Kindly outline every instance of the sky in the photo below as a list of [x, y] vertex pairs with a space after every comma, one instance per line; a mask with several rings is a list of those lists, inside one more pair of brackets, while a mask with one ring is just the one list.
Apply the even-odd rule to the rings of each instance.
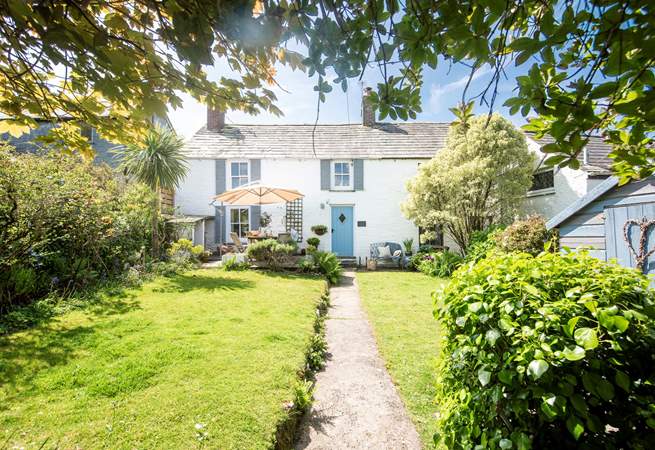
[[[281, 87], [272, 87], [278, 98], [277, 105], [285, 114], [281, 118], [265, 112], [255, 116], [237, 111], [226, 111], [226, 122], [230, 124], [313, 124], [316, 118], [317, 95], [313, 90], [317, 77], [309, 78], [303, 71], [293, 71], [284, 65], [277, 68], [277, 80]], [[469, 69], [461, 65], [451, 65], [443, 62], [434, 70], [425, 68], [422, 89], [422, 112], [417, 115], [416, 121], [450, 122], [455, 118], [448, 108], [455, 106], [459, 103], [469, 75]], [[350, 79], [348, 92], [344, 93], [339, 86], [333, 86], [332, 92], [327, 95], [326, 102], [320, 105], [319, 124], [361, 123], [361, 95], [363, 86], [375, 87], [381, 79], [377, 68], [371, 67], [366, 71], [362, 81]], [[206, 123], [206, 107], [189, 96], [183, 95], [183, 107], [169, 112], [169, 116], [177, 132], [188, 139]], [[514, 78], [528, 69], [511, 67], [508, 71], [509, 79], [502, 79], [499, 84], [499, 92], [494, 110], [501, 113], [517, 125], [522, 125], [527, 121], [519, 114], [510, 117], [507, 108], [501, 107], [506, 99], [513, 96], [512, 92], [516, 85]], [[477, 72], [469, 88], [469, 94], [477, 94], [486, 86], [492, 75], [490, 68], [484, 67]], [[218, 64], [208, 71], [211, 78], [217, 79], [225, 73], [225, 68]], [[475, 112], [480, 114], [489, 112], [488, 107], [476, 102]]]

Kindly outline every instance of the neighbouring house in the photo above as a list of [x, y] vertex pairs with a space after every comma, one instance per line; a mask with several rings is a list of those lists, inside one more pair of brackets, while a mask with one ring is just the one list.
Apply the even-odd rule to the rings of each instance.
[[559, 229], [561, 247], [567, 247], [574, 250], [583, 247], [590, 248], [590, 254], [602, 260], [617, 259], [618, 263], [626, 267], [641, 267], [644, 273], [655, 273], [655, 256], [647, 254], [655, 248], [655, 177], [619, 186], [617, 177], [611, 176], [598, 185], [584, 196], [571, 204], [547, 222], [547, 229]]
[[574, 202], [585, 195], [605, 180], [611, 175], [610, 168], [612, 161], [608, 156], [612, 147], [603, 142], [602, 138], [595, 136], [591, 136], [579, 159], [581, 164], [579, 169], [546, 167], [543, 163], [548, 156], [540, 151], [540, 147], [554, 141], [548, 137], [536, 140], [532, 135], [528, 134], [528, 146], [537, 156], [537, 165], [533, 179], [533, 185], [528, 193], [526, 203], [526, 212], [541, 215], [547, 220], [553, 217]]
[[[433, 157], [446, 143], [449, 123], [408, 122], [404, 123], [377, 123], [373, 110], [366, 100], [367, 89], [362, 102], [362, 123], [330, 125], [239, 125], [226, 123], [224, 111], [207, 110], [207, 125], [199, 130], [186, 145], [184, 150], [191, 170], [176, 192], [176, 207], [187, 216], [202, 217], [211, 216], [204, 225], [205, 233], [202, 237], [196, 233], [196, 243], [214, 251], [220, 243], [229, 242], [231, 231], [243, 238], [248, 231], [260, 228], [260, 216], [267, 211], [273, 220], [269, 227], [273, 233], [297, 230], [302, 241], [313, 235], [310, 229], [314, 225], [327, 225], [328, 233], [321, 237], [320, 248], [343, 256], [368, 257], [370, 252], [370, 244], [378, 242], [400, 242], [411, 237], [418, 247], [420, 230], [402, 214], [400, 206], [407, 196], [406, 182], [417, 173], [419, 165]], [[550, 217], [571, 201], [583, 196], [597, 182], [596, 177], [606, 177], [604, 168], [596, 172], [588, 163], [580, 170], [536, 171], [534, 188], [527, 201], [529, 209]], [[306, 195], [302, 200], [287, 204], [240, 207], [216, 204], [211, 200], [216, 194], [253, 182], [276, 187], [295, 189]], [[607, 146], [594, 140], [585, 153], [590, 160], [605, 160], [608, 151]], [[455, 242], [437, 232], [433, 243], [456, 250]], [[527, 136], [530, 148], [539, 153], [540, 143]]]

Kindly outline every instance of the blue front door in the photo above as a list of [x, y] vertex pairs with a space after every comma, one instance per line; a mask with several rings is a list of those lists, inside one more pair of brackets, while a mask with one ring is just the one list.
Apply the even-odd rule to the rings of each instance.
[[331, 209], [332, 217], [331, 221], [332, 235], [332, 252], [339, 256], [353, 256], [353, 206], [333, 206]]

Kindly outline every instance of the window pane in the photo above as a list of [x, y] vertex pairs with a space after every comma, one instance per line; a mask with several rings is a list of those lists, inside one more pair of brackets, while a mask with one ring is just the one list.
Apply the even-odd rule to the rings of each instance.
[[343, 182], [342, 186], [350, 186], [350, 179], [349, 175], [343, 175], [343, 179], [342, 184]]
[[231, 232], [239, 233], [239, 226], [240, 225], [232, 223], [230, 228]]
[[243, 237], [247, 235], [249, 230], [249, 226], [247, 224], [244, 224], [240, 225], [240, 236]]
[[547, 170], [549, 171], [540, 172], [533, 175], [533, 181], [532, 185], [530, 189], [532, 191], [555, 187], [554, 186], [554, 172], [551, 170]]
[[231, 209], [230, 212], [230, 219], [231, 223], [235, 223], [238, 222], [238, 210], [236, 209]]
[[249, 216], [248, 212], [250, 211], [247, 209], [241, 209], [240, 212], [240, 219], [241, 223], [248, 223]]
[[248, 164], [246, 163], [239, 163], [239, 175], [247, 177], [248, 175]]

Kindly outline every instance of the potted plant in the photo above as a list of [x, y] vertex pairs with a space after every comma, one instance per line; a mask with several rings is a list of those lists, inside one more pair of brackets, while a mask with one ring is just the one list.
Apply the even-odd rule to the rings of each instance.
[[308, 245], [307, 249], [310, 253], [318, 249], [318, 247], [320, 243], [320, 239], [316, 237], [311, 237], [306, 240], [306, 241]]
[[263, 212], [260, 216], [259, 222], [261, 227], [264, 228], [268, 227], [271, 224], [272, 220], [271, 214], [267, 212]]
[[327, 233], [328, 229], [326, 225], [315, 225], [311, 227], [311, 231], [316, 234], [316, 235], [321, 236]]
[[403, 245], [405, 249], [405, 253], [407, 256], [411, 256], [413, 252], [413, 238], [411, 238], [403, 240]]

